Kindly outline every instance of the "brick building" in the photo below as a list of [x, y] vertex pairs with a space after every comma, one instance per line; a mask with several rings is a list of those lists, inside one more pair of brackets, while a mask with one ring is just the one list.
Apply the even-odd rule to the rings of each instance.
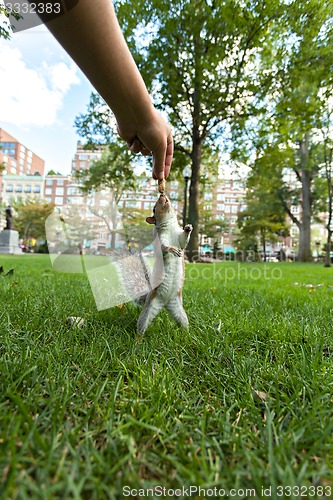
[[55, 207], [59, 209], [68, 203], [68, 197], [69, 187], [71, 184], [71, 180], [70, 176], [66, 176], [58, 174], [54, 174], [50, 175], [46, 175], [44, 181], [44, 199], [49, 203], [54, 203]]
[[39, 174], [40, 176], [44, 175], [45, 162], [41, 158], [3, 129], [0, 127], [0, 165], [4, 166], [3, 175], [32, 175]]

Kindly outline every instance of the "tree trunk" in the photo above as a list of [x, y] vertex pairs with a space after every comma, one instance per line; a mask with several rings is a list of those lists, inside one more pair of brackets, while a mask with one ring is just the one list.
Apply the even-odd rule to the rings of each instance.
[[325, 140], [325, 173], [327, 182], [328, 194], [328, 219], [326, 227], [327, 231], [327, 236], [326, 251], [324, 267], [331, 267], [331, 249], [332, 245], [331, 241], [332, 237], [332, 232], [331, 227], [333, 211], [333, 196], [332, 173], [332, 167], [333, 151], [332, 147], [327, 154], [327, 143]]
[[331, 250], [332, 246], [331, 241], [332, 234], [330, 230], [329, 231], [328, 229], [327, 234], [326, 251], [324, 267], [331, 267]]
[[187, 254], [190, 262], [198, 261], [199, 257], [199, 239], [198, 241], [199, 233], [199, 199], [200, 195], [199, 191], [200, 185], [201, 158], [202, 154], [202, 143], [199, 139], [193, 141], [192, 160], [192, 171], [190, 187], [189, 204], [188, 223], [192, 224], [193, 229], [188, 247]]
[[266, 239], [265, 235], [266, 237], [264, 230], [261, 234], [262, 245], [264, 257], [264, 262], [268, 261], [267, 260], [266, 255]]
[[[189, 212], [188, 221], [193, 227], [187, 254], [191, 263], [199, 260], [199, 247], [198, 243], [199, 229], [199, 220], [200, 182], [202, 151], [202, 146], [204, 138], [200, 133], [201, 115], [201, 92], [200, 83], [201, 75], [198, 68], [196, 66], [196, 75], [200, 75], [197, 81], [197, 85], [193, 93], [192, 132], [192, 149], [191, 153], [192, 167], [192, 171], [190, 187], [189, 204]], [[196, 47], [200, 44], [200, 40], [196, 40]], [[196, 51], [194, 55], [197, 64], [198, 63]]]
[[302, 187], [302, 221], [300, 227], [300, 234], [299, 247], [298, 260], [302, 262], [308, 262], [312, 261], [311, 242], [311, 221], [312, 209], [311, 188], [312, 178], [308, 168], [308, 155], [309, 135], [307, 132], [304, 139], [300, 141], [299, 151], [300, 153]]

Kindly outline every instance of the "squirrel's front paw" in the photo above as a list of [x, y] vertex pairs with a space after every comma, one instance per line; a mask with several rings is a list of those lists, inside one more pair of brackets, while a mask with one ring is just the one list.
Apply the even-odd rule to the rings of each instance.
[[188, 224], [184, 227], [184, 231], [187, 233], [188, 233], [192, 232], [193, 228], [194, 227], [190, 224]]
[[182, 250], [178, 248], [174, 247], [169, 247], [169, 250], [168, 250], [171, 254], [175, 256], [180, 257], [182, 256]]

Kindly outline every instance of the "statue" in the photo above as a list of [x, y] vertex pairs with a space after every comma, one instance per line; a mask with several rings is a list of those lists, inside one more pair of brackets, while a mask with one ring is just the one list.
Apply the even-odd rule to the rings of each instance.
[[13, 218], [11, 206], [8, 206], [6, 209], [6, 228], [5, 226], [4, 230], [12, 230], [13, 228]]

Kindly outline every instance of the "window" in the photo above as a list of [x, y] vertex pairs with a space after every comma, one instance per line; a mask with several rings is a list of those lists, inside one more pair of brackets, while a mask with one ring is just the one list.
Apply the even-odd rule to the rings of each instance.
[[51, 203], [52, 199], [49, 197], [45, 197], [45, 201], [49, 203]]
[[231, 206], [230, 205], [226, 205], [225, 207], [225, 211], [226, 213], [230, 213], [231, 211]]
[[62, 188], [56, 188], [56, 195], [59, 196], [63, 196], [64, 192], [64, 189]]
[[224, 196], [225, 198], [224, 194], [220, 193], [218, 193], [217, 196], [217, 200], [220, 201], [224, 201]]
[[9, 184], [8, 183], [6, 190], [6, 192], [13, 192], [13, 185]]
[[292, 205], [291, 209], [291, 213], [293, 214], [297, 214], [299, 211], [298, 206], [296, 205]]
[[0, 142], [0, 144], [1, 152], [10, 156], [13, 157], [15, 156], [15, 142]]
[[40, 193], [41, 191], [41, 187], [37, 185], [38, 186], [35, 186], [33, 191], [35, 192], [33, 193]]
[[140, 202], [132, 201], [127, 201], [126, 203], [126, 207], [131, 207], [140, 208], [140, 204], [141, 206]]
[[223, 211], [224, 209], [224, 204], [217, 204], [217, 210], [219, 211]]
[[25, 193], [31, 193], [32, 191], [31, 185], [26, 185], [25, 188]]
[[64, 180], [62, 179], [57, 179], [57, 185], [59, 186], [63, 186], [64, 184]]
[[22, 185], [17, 185], [15, 189], [15, 191], [21, 193], [22, 191]]
[[53, 184], [53, 179], [46, 179], [46, 185], [48, 186], [52, 186]]
[[63, 198], [61, 197], [56, 197], [55, 200], [55, 204], [58, 205], [62, 205], [63, 203]]
[[47, 195], [51, 195], [52, 193], [52, 188], [46, 188], [45, 191], [46, 196]]
[[232, 206], [232, 213], [238, 213], [238, 207], [239, 206], [236, 205]]
[[213, 197], [211, 192], [206, 193], [204, 195], [204, 199], [207, 200], [212, 200], [212, 196]]

